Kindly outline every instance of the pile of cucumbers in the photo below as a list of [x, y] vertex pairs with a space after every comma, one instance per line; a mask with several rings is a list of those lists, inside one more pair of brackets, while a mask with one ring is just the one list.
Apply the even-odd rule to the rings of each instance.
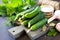
[[40, 6], [36, 6], [34, 9], [34, 7], [25, 11], [22, 12], [16, 15], [15, 20], [17, 20], [21, 23], [20, 24], [32, 30], [33, 31], [38, 29], [42, 27], [47, 23], [47, 19], [45, 18], [45, 14], [47, 13], [40, 11], [41, 7]]

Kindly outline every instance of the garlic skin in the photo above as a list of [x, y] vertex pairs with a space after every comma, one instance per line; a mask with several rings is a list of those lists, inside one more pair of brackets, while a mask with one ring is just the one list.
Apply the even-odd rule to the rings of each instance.
[[49, 5], [53, 7], [55, 11], [58, 10], [59, 10], [59, 2], [51, 0], [39, 0], [38, 4], [41, 5]]
[[56, 30], [60, 32], [60, 23], [57, 23], [56, 27], [54, 28], [58, 29]]

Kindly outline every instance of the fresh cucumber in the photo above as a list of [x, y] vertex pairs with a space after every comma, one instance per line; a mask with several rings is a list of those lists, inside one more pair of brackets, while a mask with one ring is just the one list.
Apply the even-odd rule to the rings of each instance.
[[34, 24], [40, 20], [44, 18], [45, 18], [45, 13], [44, 12], [40, 12], [38, 15], [28, 22], [28, 26], [30, 29], [30, 26]]
[[31, 5], [27, 5], [22, 8], [22, 9], [27, 10], [31, 8]]
[[22, 22], [21, 25], [26, 26], [28, 25], [29, 20], [26, 20]]
[[22, 19], [24, 19], [24, 20], [28, 18], [32, 18], [37, 15], [40, 10], [40, 6], [37, 6], [32, 12], [28, 13], [26, 13], [23, 17], [22, 15]]
[[41, 20], [40, 21], [33, 25], [32, 25], [30, 29], [33, 31], [38, 29], [42, 27], [47, 23], [47, 19], [45, 18]]
[[34, 8], [34, 7], [30, 9], [29, 9], [18, 14], [16, 16], [15, 20], [17, 20], [19, 16], [22, 16], [29, 12], [31, 12]]

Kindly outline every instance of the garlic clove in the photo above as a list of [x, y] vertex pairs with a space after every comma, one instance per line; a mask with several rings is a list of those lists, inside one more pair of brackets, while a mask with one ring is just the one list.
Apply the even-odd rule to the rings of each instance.
[[56, 16], [51, 17], [49, 20], [48, 18], [48, 23], [49, 23], [55, 19], [56, 19]]
[[60, 23], [57, 23], [56, 27], [54, 28], [58, 29], [56, 30], [60, 32]]

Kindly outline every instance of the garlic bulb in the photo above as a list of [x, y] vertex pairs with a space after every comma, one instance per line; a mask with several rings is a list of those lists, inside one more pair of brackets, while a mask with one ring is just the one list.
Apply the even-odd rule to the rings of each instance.
[[57, 23], [56, 27], [54, 28], [58, 29], [56, 30], [60, 32], [60, 23]]
[[59, 2], [50, 0], [39, 0], [39, 3], [37, 4], [42, 5], [42, 4], [45, 5], [49, 5], [55, 8], [53, 9], [55, 10], [59, 10]]
[[60, 10], [56, 10], [58, 11], [55, 11], [54, 16], [53, 14], [53, 18], [52, 16], [49, 20], [48, 18], [48, 23], [49, 23], [55, 19], [59, 19], [60, 21]]

